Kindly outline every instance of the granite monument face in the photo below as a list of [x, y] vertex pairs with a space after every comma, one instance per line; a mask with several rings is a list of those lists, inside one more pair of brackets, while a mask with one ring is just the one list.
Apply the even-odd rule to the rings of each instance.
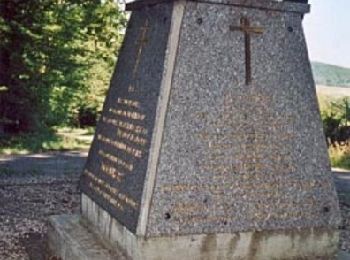
[[[94, 200], [131, 231], [136, 231], [148, 163], [153, 132], [155, 125], [157, 105], [163, 73], [168, 36], [171, 20], [165, 18], [171, 16], [171, 8], [168, 4], [154, 9], [151, 14], [144, 12], [132, 16], [128, 25], [128, 30], [121, 52], [115, 75], [112, 81], [104, 109], [89, 156], [87, 165], [81, 181], [83, 192], [91, 196]], [[165, 17], [160, 23], [160, 17]]]
[[337, 198], [332, 179], [327, 151], [302, 24], [302, 16], [310, 10], [306, 3], [251, 0], [162, 1], [153, 0], [132, 2], [127, 8], [133, 11], [102, 115], [81, 181], [82, 195], [82, 215], [108, 243], [120, 247], [133, 259], [292, 259], [324, 257], [333, 257], [337, 250], [337, 228], [340, 218]]

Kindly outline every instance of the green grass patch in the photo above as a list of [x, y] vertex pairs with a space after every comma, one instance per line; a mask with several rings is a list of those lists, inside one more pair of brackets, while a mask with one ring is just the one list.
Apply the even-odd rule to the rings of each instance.
[[80, 150], [88, 150], [91, 144], [93, 138], [94, 130], [93, 128], [81, 129], [71, 128], [65, 127], [67, 128], [54, 128], [47, 130], [43, 130], [39, 132], [27, 134], [9, 135], [4, 136], [0, 138], [0, 154], [4, 155], [23, 154], [36, 153], [50, 151]]
[[345, 145], [339, 146], [341, 145], [337, 145], [333, 146], [330, 146], [328, 152], [329, 150], [329, 154], [331, 162], [332, 167], [340, 168], [350, 170], [350, 147], [349, 145]]

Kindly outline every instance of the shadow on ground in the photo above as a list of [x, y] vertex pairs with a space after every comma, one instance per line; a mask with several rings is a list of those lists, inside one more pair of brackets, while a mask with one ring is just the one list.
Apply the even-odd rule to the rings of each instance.
[[19, 241], [24, 248], [25, 251], [30, 260], [54, 260], [49, 257], [49, 254], [47, 250], [48, 246], [47, 241], [47, 235], [44, 235], [40, 233], [31, 232], [33, 233], [26, 233], [22, 239], [21, 237]]

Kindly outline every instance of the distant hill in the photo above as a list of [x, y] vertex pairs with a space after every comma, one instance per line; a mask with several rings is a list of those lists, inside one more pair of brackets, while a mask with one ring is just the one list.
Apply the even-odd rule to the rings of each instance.
[[312, 67], [315, 80], [317, 85], [333, 86], [340, 87], [349, 87], [350, 89], [350, 68], [346, 68], [338, 66], [325, 64], [323, 63], [316, 62], [312, 62]]

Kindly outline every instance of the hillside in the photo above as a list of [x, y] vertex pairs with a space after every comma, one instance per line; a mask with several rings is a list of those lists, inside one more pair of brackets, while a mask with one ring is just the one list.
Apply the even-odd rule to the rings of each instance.
[[340, 87], [349, 87], [350, 89], [350, 68], [346, 68], [338, 66], [330, 65], [322, 63], [317, 62], [313, 62], [312, 67], [314, 75], [315, 80], [317, 85], [335, 86]]

